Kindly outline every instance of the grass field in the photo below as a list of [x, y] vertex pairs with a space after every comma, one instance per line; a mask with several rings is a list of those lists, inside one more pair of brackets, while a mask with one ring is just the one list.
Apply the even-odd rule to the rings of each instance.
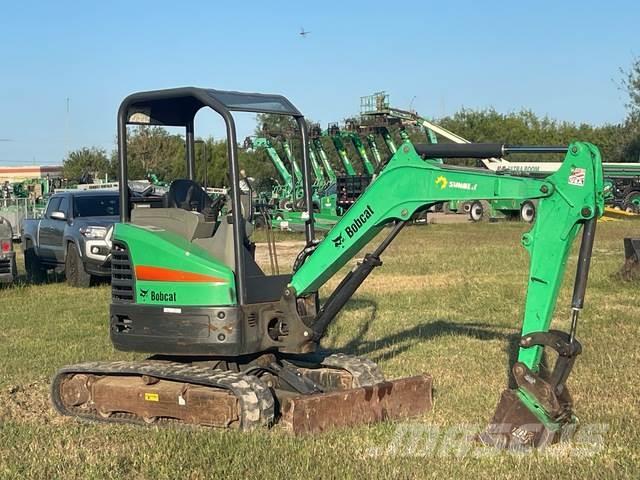
[[[109, 342], [107, 329], [110, 288], [105, 285], [86, 290], [74, 289], [60, 283], [37, 286], [18, 285], [0, 292], [0, 478], [389, 478], [638, 478], [640, 474], [640, 409], [638, 381], [640, 322], [638, 306], [638, 285], [622, 284], [613, 276], [623, 262], [622, 237], [640, 233], [634, 222], [600, 223], [586, 304], [578, 334], [584, 348], [569, 382], [581, 424], [604, 424], [607, 429], [600, 451], [581, 457], [571, 444], [551, 447], [548, 451], [522, 455], [503, 453], [466, 444], [466, 455], [445, 448], [389, 451], [398, 425], [389, 423], [331, 432], [312, 438], [292, 438], [277, 429], [249, 434], [196, 428], [171, 429], [85, 424], [55, 415], [48, 403], [48, 381], [56, 369], [66, 364], [90, 360], [129, 359], [141, 357], [114, 351]], [[324, 346], [367, 356], [380, 363], [389, 379], [428, 371], [435, 379], [435, 408], [422, 418], [412, 420], [409, 427], [444, 432], [451, 427], [479, 429], [490, 420], [502, 389], [506, 386], [509, 363], [521, 319], [528, 259], [518, 240], [526, 226], [517, 223], [436, 225], [406, 229], [383, 257], [384, 266], [374, 272], [331, 329]], [[570, 286], [565, 284], [559, 300], [554, 327], [568, 330]], [[574, 250], [567, 278], [572, 284], [576, 254]]]

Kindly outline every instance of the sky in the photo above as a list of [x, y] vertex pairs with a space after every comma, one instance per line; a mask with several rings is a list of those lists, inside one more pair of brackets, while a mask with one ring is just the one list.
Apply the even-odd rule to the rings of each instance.
[[[91, 145], [111, 151], [115, 146], [116, 111], [123, 98], [132, 92], [193, 85], [211, 88], [284, 94], [308, 117], [325, 125], [358, 113], [360, 97], [382, 90], [389, 92], [392, 106], [414, 109], [427, 118], [442, 117], [463, 108], [493, 108], [505, 113], [526, 108], [559, 120], [597, 124], [621, 122], [625, 115], [625, 95], [619, 90], [620, 68], [628, 68], [640, 50], [640, 3], [636, 0], [597, 2], [589, 0], [487, 1], [320, 2], [248, 1], [73, 1], [38, 2], [0, 0], [0, 165], [60, 164], [68, 151]], [[195, 134], [219, 138], [224, 134], [212, 116], [202, 115]], [[239, 139], [250, 132], [250, 121], [239, 124]], [[301, 27], [310, 33], [304, 37], [299, 35]]]

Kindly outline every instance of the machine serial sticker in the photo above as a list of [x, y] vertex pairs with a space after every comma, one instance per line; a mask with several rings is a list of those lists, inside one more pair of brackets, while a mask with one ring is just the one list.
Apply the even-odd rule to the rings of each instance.
[[155, 393], [145, 393], [144, 396], [145, 401], [159, 402], [159, 394]]
[[568, 179], [568, 184], [573, 185], [580, 186], [584, 186], [585, 181], [586, 171], [584, 168], [573, 168], [570, 175]]
[[180, 308], [170, 308], [166, 307], [162, 309], [164, 313], [173, 313], [178, 314], [182, 313], [182, 309]]

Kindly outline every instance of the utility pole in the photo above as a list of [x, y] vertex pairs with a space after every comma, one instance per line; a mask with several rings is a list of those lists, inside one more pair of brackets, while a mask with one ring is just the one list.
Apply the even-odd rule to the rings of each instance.
[[198, 139], [193, 143], [199, 144], [197, 143], [202, 144], [202, 148], [204, 165], [204, 185], [203, 185], [205, 189], [206, 190], [208, 186], [208, 159], [206, 154], [207, 152], [206, 145], [206, 141], [202, 139]]
[[65, 132], [65, 157], [69, 155], [70, 141], [70, 97], [66, 97], [66, 116], [65, 121], [66, 119]]

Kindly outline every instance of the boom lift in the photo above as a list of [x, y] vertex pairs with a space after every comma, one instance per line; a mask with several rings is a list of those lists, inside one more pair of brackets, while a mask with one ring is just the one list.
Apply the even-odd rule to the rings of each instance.
[[296, 184], [302, 184], [303, 179], [302, 178], [302, 173], [300, 167], [298, 163], [294, 157], [289, 142], [286, 138], [281, 138], [281, 144], [283, 149], [286, 157], [290, 165], [295, 178]]
[[[422, 117], [415, 112], [400, 109], [390, 106], [388, 93], [378, 92], [369, 96], [361, 97], [361, 116], [379, 119], [390, 119], [397, 122], [413, 124], [424, 130], [430, 143], [438, 143], [436, 134], [454, 143], [461, 144], [470, 144], [470, 141]], [[489, 205], [489, 217], [494, 219], [519, 215], [522, 220], [531, 223], [535, 217], [535, 203], [530, 199], [506, 199], [504, 200], [490, 200]], [[463, 202], [455, 201], [448, 202], [449, 210], [456, 211], [462, 207], [472, 221], [480, 221], [484, 215], [484, 207], [479, 198]], [[490, 157], [492, 158], [477, 159], [491, 170], [496, 171], [511, 163], [501, 158]], [[555, 171], [557, 167], [547, 172]]]
[[376, 163], [376, 165], [381, 166], [383, 162], [382, 158], [375, 139], [375, 135], [369, 133], [366, 137], [367, 143], [372, 153]]
[[296, 199], [301, 198], [301, 189], [297, 194], [292, 175], [286, 167], [280, 156], [268, 138], [262, 137], [254, 137], [256, 138], [247, 137], [244, 144], [245, 148], [264, 149], [267, 153], [282, 181], [282, 184], [275, 185], [272, 191], [272, 200], [276, 201], [279, 208], [284, 209], [291, 209], [291, 206], [295, 204]]
[[383, 126], [374, 128], [381, 137], [382, 137], [384, 142], [388, 149], [391, 156], [393, 156], [397, 150], [395, 143], [387, 127]]
[[[563, 426], [573, 421], [572, 402], [565, 383], [581, 347], [576, 337], [578, 317], [582, 309], [597, 217], [603, 213], [601, 160], [596, 146], [578, 142], [566, 147], [514, 147], [499, 145], [413, 145], [406, 140], [374, 181], [321, 242], [315, 240], [306, 126], [303, 116], [285, 97], [191, 88], [135, 93], [124, 100], [118, 113], [119, 185], [127, 185], [126, 125], [143, 123], [186, 127], [188, 180], [174, 180], [165, 199], [131, 199], [126, 188], [120, 190], [121, 220], [113, 230], [113, 269], [110, 337], [117, 350], [153, 353], [146, 361], [95, 362], [63, 367], [52, 380], [52, 403], [60, 413], [88, 419], [116, 422], [158, 423], [177, 422], [247, 429], [279, 422], [296, 433], [322, 431], [332, 427], [422, 414], [431, 407], [431, 378], [423, 375], [388, 382], [374, 362], [339, 353], [328, 355], [319, 346], [330, 324], [374, 268], [382, 264], [381, 255], [416, 212], [450, 199], [538, 198], [539, 215], [531, 230], [521, 240], [531, 259], [518, 360], [512, 368], [518, 387], [504, 391], [490, 427], [479, 439], [500, 446], [541, 446], [557, 439]], [[306, 245], [295, 262], [292, 275], [265, 275], [255, 262], [247, 228], [252, 211], [241, 196], [235, 124], [232, 115], [236, 110], [294, 116], [300, 130], [307, 219], [305, 226]], [[193, 118], [203, 106], [220, 113], [226, 124], [231, 191], [228, 211], [213, 204], [194, 181]], [[436, 164], [424, 158], [489, 157], [521, 152], [567, 152], [562, 167], [545, 180], [498, 175], [487, 171]], [[571, 245], [583, 230], [571, 311], [570, 332], [549, 329]], [[384, 230], [384, 238], [322, 302], [318, 290], [366, 245]], [[554, 349], [559, 357], [550, 374], [540, 367], [544, 348]], [[135, 208], [139, 200], [160, 208]]]
[[353, 146], [361, 161], [363, 166], [363, 175], [373, 176], [375, 173], [375, 169], [374, 165], [370, 161], [363, 143], [358, 134], [354, 131], [349, 130], [349, 128], [355, 129], [354, 125], [347, 124], [348, 131], [339, 133], [344, 137], [352, 141]]
[[310, 150], [315, 150], [316, 154], [320, 159], [328, 178], [329, 185], [335, 184], [337, 177], [333, 168], [325, 151], [321, 141], [317, 136], [312, 139], [312, 144]]
[[331, 185], [331, 180], [327, 177], [325, 175], [323, 168], [320, 163], [319, 163], [314, 149], [310, 145], [308, 154], [314, 174], [315, 179], [313, 187], [319, 191], [323, 191]]
[[354, 177], [358, 175], [357, 174], [348, 156], [347, 150], [342, 139], [339, 129], [335, 126], [330, 126], [326, 134], [331, 138], [339, 158], [343, 166], [345, 173], [345, 175]]

